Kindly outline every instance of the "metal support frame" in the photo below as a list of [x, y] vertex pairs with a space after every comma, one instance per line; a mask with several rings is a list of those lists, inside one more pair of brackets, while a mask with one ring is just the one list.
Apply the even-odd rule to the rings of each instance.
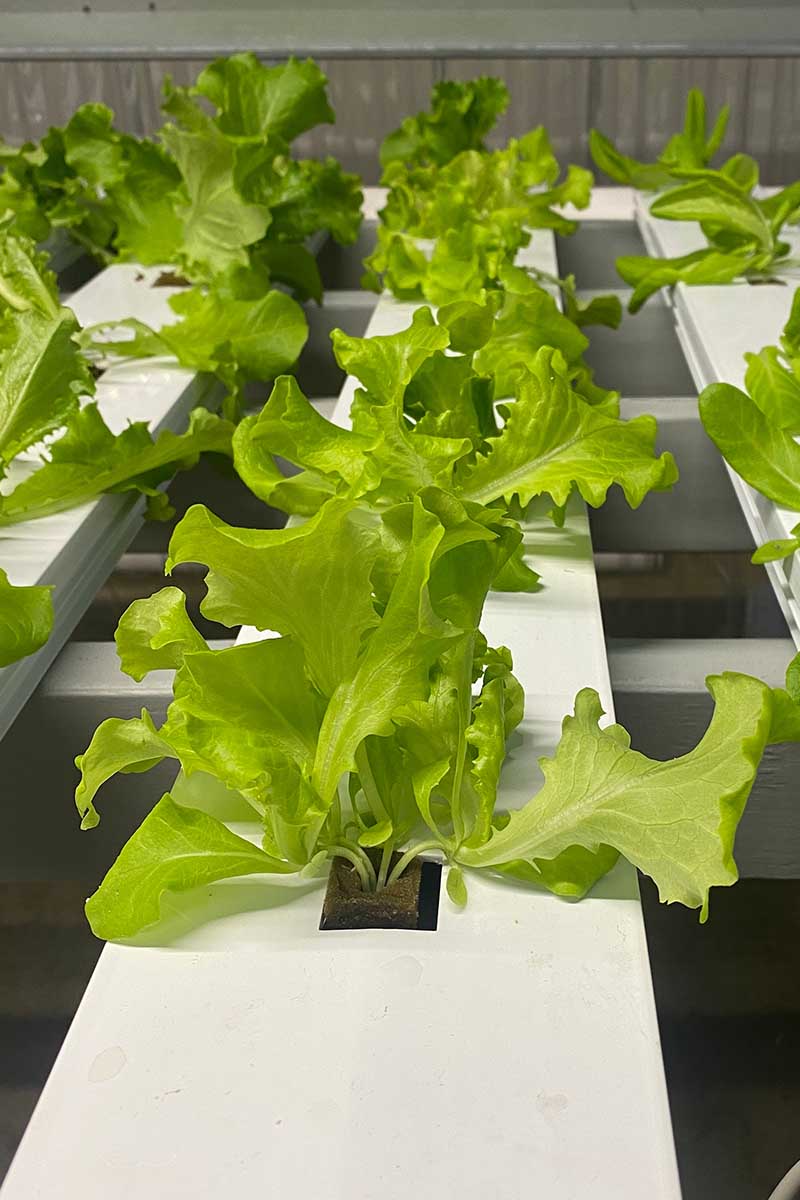
[[336, 57], [569, 57], [607, 57], [790, 56], [800, 52], [800, 12], [794, 4], [776, 2], [766, 7], [744, 2], [698, 6], [676, 0], [594, 4], [508, 3], [500, 7], [480, 2], [394, 5], [388, 0], [335, 7], [319, 2], [299, 6], [280, 1], [258, 5], [252, 0], [222, 6], [218, 0], [200, 4], [182, 0], [139, 0], [100, 0], [96, 3], [56, 0], [7, 0], [0, 29], [0, 58], [199, 58], [249, 49], [273, 58], [292, 53]]

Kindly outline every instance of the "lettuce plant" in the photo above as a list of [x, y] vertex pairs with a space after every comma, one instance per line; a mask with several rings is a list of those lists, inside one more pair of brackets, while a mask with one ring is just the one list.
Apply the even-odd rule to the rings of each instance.
[[608, 138], [595, 129], [590, 130], [589, 149], [596, 166], [616, 182], [646, 191], [656, 191], [670, 185], [682, 170], [708, 167], [723, 142], [729, 117], [729, 106], [724, 105], [709, 132], [708, 128], [705, 98], [701, 90], [692, 88], [687, 95], [683, 130], [670, 138], [654, 163], [644, 163], [622, 154]]
[[[538, 496], [549, 496], [559, 519], [573, 489], [594, 507], [602, 504], [611, 485], [619, 485], [634, 508], [649, 491], [670, 489], [678, 475], [671, 454], [654, 455], [655, 421], [646, 415], [626, 422], [618, 417], [618, 396], [595, 386], [580, 356], [588, 341], [578, 328], [559, 311], [552, 297], [539, 288], [521, 295], [508, 294], [500, 312], [466, 302], [439, 310], [438, 323], [428, 308], [418, 308], [408, 329], [386, 337], [356, 338], [334, 331], [334, 352], [341, 367], [361, 383], [351, 408], [351, 429], [343, 429], [325, 419], [310, 404], [291, 377], [279, 378], [262, 413], [246, 417], [233, 436], [234, 462], [242, 478], [260, 498], [287, 511], [309, 515], [331, 496], [362, 499], [379, 508], [406, 499], [428, 485], [444, 489], [463, 500], [519, 512]], [[534, 580], [519, 565], [519, 575], [506, 570], [497, 586], [531, 586]], [[302, 469], [299, 474], [284, 477], [276, 456]]]
[[42, 240], [52, 227], [63, 227], [102, 261], [124, 260], [177, 266], [192, 282], [209, 284], [236, 270], [253, 270], [262, 282], [269, 277], [293, 287], [304, 296], [321, 292], [316, 263], [303, 242], [316, 231], [327, 230], [340, 241], [353, 241], [360, 223], [361, 196], [358, 178], [343, 172], [335, 160], [300, 160], [291, 155], [291, 141], [318, 123], [335, 120], [326, 95], [326, 77], [310, 59], [267, 68], [249, 53], [210, 63], [191, 88], [165, 87], [164, 109], [169, 119], [155, 139], [140, 139], [116, 130], [111, 110], [99, 103], [80, 106], [65, 127], [51, 129], [38, 146], [28, 144], [17, 150], [3, 145], [0, 151], [0, 212], [12, 210], [23, 233]]
[[[796, 440], [800, 432], [800, 292], [795, 292], [790, 316], [778, 346], [766, 346], [757, 353], [746, 353], [745, 391], [726, 383], [715, 383], [705, 388], [699, 398], [700, 415], [706, 432], [734, 470], [755, 489], [781, 507], [800, 513], [800, 449]], [[788, 538], [772, 540], [757, 549], [753, 556], [753, 562], [760, 563], [786, 558], [800, 548], [800, 527], [799, 523]]]
[[306, 160], [292, 157], [291, 142], [316, 124], [335, 120], [326, 95], [326, 77], [310, 59], [267, 68], [249, 53], [210, 63], [189, 89], [166, 84], [163, 108], [169, 119], [155, 139], [140, 139], [114, 129], [112, 111], [100, 104], [82, 105], [63, 129], [52, 129], [40, 145], [0, 155], [0, 214], [7, 205], [15, 215], [15, 229], [41, 239], [52, 226], [65, 227], [103, 262], [118, 260], [173, 267], [193, 286], [170, 300], [179, 320], [156, 332], [134, 320], [112, 346], [106, 326], [88, 332], [83, 343], [97, 354], [170, 355], [191, 369], [216, 373], [226, 387], [225, 415], [236, 420], [247, 380], [267, 381], [294, 366], [307, 337], [307, 320], [297, 301], [322, 300], [322, 283], [308, 239], [325, 231], [342, 243], [354, 241], [360, 227], [362, 194], [357, 176], [345, 173], [334, 159]]
[[482, 141], [507, 102], [508, 94], [499, 80], [484, 78], [469, 84], [438, 85], [433, 94], [431, 111], [408, 119], [384, 144], [381, 152], [389, 198], [381, 214], [376, 251], [366, 260], [365, 285], [377, 290], [388, 288], [400, 299], [426, 299], [437, 305], [465, 299], [479, 300], [485, 289], [501, 287], [500, 273], [530, 241], [530, 229], [543, 227], [571, 233], [577, 226], [555, 210], [570, 202], [579, 207], [587, 206], [592, 183], [591, 172], [571, 165], [563, 181], [557, 182], [560, 170], [543, 126], [495, 151], [487, 151]]
[[616, 264], [619, 274], [633, 289], [628, 309], [635, 313], [657, 290], [681, 282], [692, 285], [729, 283], [738, 278], [768, 279], [797, 264], [790, 256], [791, 244], [780, 238], [783, 227], [800, 210], [800, 181], [765, 199], [757, 199], [749, 193], [757, 179], [757, 166], [744, 156], [739, 156], [720, 171], [701, 169], [674, 172], [686, 182], [658, 196], [649, 210], [657, 218], [698, 222], [707, 242], [706, 247], [683, 256], [672, 258], [653, 258], [646, 256], [626, 256], [618, 258]]
[[[202, 71], [192, 88], [166, 87], [164, 109], [170, 119], [159, 135], [181, 173], [173, 204], [181, 228], [175, 254], [170, 259], [191, 278], [208, 282], [246, 269], [294, 287], [302, 295], [320, 297], [321, 287], [313, 258], [304, 243], [312, 234], [325, 230], [342, 243], [354, 241], [360, 225], [362, 197], [358, 177], [344, 172], [335, 160], [299, 160], [291, 156], [291, 141], [317, 124], [335, 120], [326, 95], [326, 77], [310, 59], [266, 68], [253, 54], [240, 54], [216, 61]], [[140, 245], [137, 258], [144, 263], [162, 262], [162, 256]]]
[[[174, 531], [168, 568], [187, 560], [208, 564], [206, 615], [229, 625], [247, 622], [278, 635], [220, 650], [209, 649], [186, 615], [182, 593], [169, 587], [129, 607], [116, 634], [122, 668], [138, 680], [154, 669], [175, 669], [174, 698], [159, 729], [145, 709], [139, 719], [104, 721], [77, 762], [82, 776], [75, 796], [84, 829], [98, 824], [95, 799], [104, 782], [118, 772], [141, 771], [170, 758], [184, 771], [174, 793], [160, 798], [85, 906], [95, 934], [110, 939], [130, 936], [159, 919], [164, 896], [240, 874], [315, 874], [334, 856], [349, 861], [366, 892], [387, 887], [421, 853], [434, 853], [448, 863], [448, 893], [457, 905], [466, 901], [465, 872], [487, 870], [508, 874], [564, 896], [581, 897], [623, 854], [656, 881], [663, 901], [678, 901], [707, 913], [709, 889], [736, 881], [732, 841], [763, 750], [770, 740], [797, 736], [800, 716], [792, 698], [744, 675], [726, 674], [708, 680], [716, 706], [710, 728], [693, 751], [671, 762], [655, 762], [634, 751], [620, 726], [600, 727], [601, 703], [591, 688], [580, 692], [553, 759], [541, 760], [545, 784], [515, 813], [498, 804], [498, 786], [508, 743], [523, 716], [524, 697], [507, 648], [490, 648], [478, 629], [487, 588], [518, 545], [519, 531], [499, 512], [430, 488], [381, 512], [335, 497], [305, 524], [279, 531], [235, 529], [196, 505]], [[219, 817], [218, 796], [247, 805], [260, 832], [255, 842], [230, 830]]]
[[432, 89], [430, 110], [405, 118], [399, 127], [384, 139], [380, 148], [380, 164], [386, 170], [396, 163], [406, 168], [444, 166], [461, 153], [469, 150], [486, 151], [485, 139], [508, 106], [510, 96], [504, 83], [498, 78], [483, 76], [471, 81], [441, 81]]
[[[154, 440], [143, 423], [133, 423], [116, 436], [106, 425], [91, 398], [96, 384], [79, 343], [79, 325], [73, 313], [58, 301], [55, 279], [29, 239], [0, 229], [0, 479], [5, 482], [0, 499], [0, 530], [15, 523], [64, 511], [107, 492], [138, 491], [158, 503], [162, 500], [159, 484], [193, 462], [207, 449], [230, 454], [233, 425], [200, 408], [193, 412], [184, 433], [163, 432]], [[15, 587], [4, 574], [0, 580], [0, 666], [34, 651], [46, 640], [53, 622], [49, 587]]]
[[173, 181], [167, 161], [153, 143], [142, 143], [114, 132], [120, 148], [112, 153], [109, 144], [113, 114], [102, 105], [83, 105], [64, 127], [50, 129], [38, 144], [26, 143], [20, 147], [11, 147], [0, 140], [0, 214], [13, 213], [17, 230], [36, 241], [43, 241], [56, 229], [67, 230], [70, 237], [102, 262], [109, 254], [116, 227], [101, 187], [114, 187], [120, 172], [119, 168], [124, 155], [134, 154], [137, 145], [151, 147], [151, 172]]

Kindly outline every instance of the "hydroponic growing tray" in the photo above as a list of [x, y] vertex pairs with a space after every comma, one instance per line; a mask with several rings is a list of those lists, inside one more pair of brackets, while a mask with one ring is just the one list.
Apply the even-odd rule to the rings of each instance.
[[[441, 892], [437, 931], [318, 931], [323, 891], [318, 883], [293, 884], [293, 898], [257, 878], [234, 880], [170, 901], [168, 920], [133, 944], [106, 946], [2, 1190], [3, 1200], [51, 1196], [54, 1179], [63, 1200], [105, 1200], [110, 1193], [140, 1200], [162, 1193], [178, 1200], [216, 1200], [221, 1195], [284, 1195], [303, 1200], [406, 1200], [407, 1196], [515, 1200], [532, 1189], [551, 1200], [680, 1199], [641, 907], [633, 868], [623, 862], [579, 905], [496, 880], [470, 878], [468, 908], [458, 913]], [[503, 804], [519, 805], [541, 784], [537, 756], [551, 753], [578, 688], [595, 686], [612, 720], [612, 704], [586, 511], [576, 500], [561, 531], [544, 518], [525, 529], [545, 585], [537, 595], [491, 595], [481, 624], [491, 641], [513, 647], [516, 673], [526, 689], [527, 715], [515, 737], [503, 778]], [[388, 334], [407, 326], [414, 308], [382, 298], [367, 332]], [[553, 238], [537, 234], [533, 251], [554, 268]], [[334, 419], [346, 424], [355, 382], [347, 380]], [[235, 831], [257, 838], [255, 826], [234, 824]]]

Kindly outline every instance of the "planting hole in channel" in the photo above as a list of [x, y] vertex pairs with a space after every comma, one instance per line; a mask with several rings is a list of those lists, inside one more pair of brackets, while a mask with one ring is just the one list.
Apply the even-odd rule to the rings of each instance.
[[377, 892], [364, 892], [353, 868], [341, 858], [333, 858], [319, 926], [321, 931], [395, 928], [434, 931], [438, 928], [438, 912], [442, 867], [439, 863], [419, 858], [413, 861], [394, 884]]

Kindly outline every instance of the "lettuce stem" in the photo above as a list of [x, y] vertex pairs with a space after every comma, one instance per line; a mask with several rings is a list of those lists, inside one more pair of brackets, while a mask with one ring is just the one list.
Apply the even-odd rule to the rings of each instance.
[[386, 886], [391, 886], [401, 875], [406, 868], [413, 860], [417, 856], [427, 850], [432, 849], [442, 850], [441, 842], [430, 838], [429, 840], [418, 843], [403, 854], [389, 875]]
[[382, 849], [382, 855], [377, 880], [376, 890], [379, 891], [386, 886], [387, 878], [394, 849], [394, 840], [390, 838], [384, 845]]
[[348, 860], [358, 873], [364, 892], [376, 891], [377, 881], [374, 868], [366, 853], [359, 847], [355, 845], [348, 845], [341, 842], [326, 847], [329, 857], [339, 856]]

